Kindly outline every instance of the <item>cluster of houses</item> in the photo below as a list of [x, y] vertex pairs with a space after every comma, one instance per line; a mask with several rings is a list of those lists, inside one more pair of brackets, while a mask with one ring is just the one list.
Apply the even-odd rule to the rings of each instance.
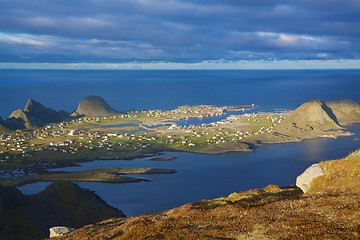
[[[110, 122], [119, 118], [137, 118], [138, 116], [157, 117], [167, 117], [171, 116], [176, 119], [184, 117], [203, 117], [224, 114], [228, 107], [219, 107], [207, 105], [199, 106], [182, 106], [172, 111], [152, 110], [131, 112], [115, 116], [99, 117], [84, 117], [67, 122], [48, 124], [42, 129], [35, 130], [31, 133], [17, 132], [4, 136], [0, 136], [0, 160], [6, 161], [13, 156], [31, 157], [30, 151], [57, 151], [67, 153], [75, 154], [84, 147], [91, 150], [102, 149], [109, 151], [113, 151], [116, 146], [123, 147], [123, 149], [135, 151], [146, 149], [153, 145], [153, 143], [178, 144], [183, 146], [194, 147], [198, 144], [218, 144], [231, 141], [242, 141], [253, 134], [256, 135], [268, 132], [272, 132], [274, 127], [278, 124], [282, 122], [285, 117], [281, 114], [266, 115], [246, 113], [242, 115], [232, 115], [223, 120], [207, 124], [184, 126], [179, 126], [173, 123], [166, 131], [172, 132], [178, 130], [183, 130], [183, 132], [177, 136], [173, 134], [164, 135], [157, 132], [121, 133], [122, 132], [109, 133], [76, 129], [71, 129], [71, 126], [75, 126], [79, 123], [87, 123], [92, 124]], [[253, 133], [248, 130], [221, 131], [225, 124], [244, 120], [252, 124], [259, 124], [259, 129]], [[31, 143], [31, 138], [46, 139], [50, 137], [61, 137], [66, 140], [50, 142], [48, 145]]]
[[215, 116], [219, 116], [223, 115], [225, 110], [228, 107], [218, 107], [210, 105], [200, 105], [198, 106], [183, 106], [179, 107], [176, 109], [171, 111], [172, 115], [177, 115], [173, 117], [176, 121], [181, 120], [192, 118], [201, 118]]
[[[27, 143], [28, 139], [32, 138], [32, 135], [28, 134], [23, 134], [13, 133], [8, 135], [0, 137], [0, 154], [5, 157], [3, 158], [5, 159], [0, 159], [1, 162], [5, 162], [9, 159], [10, 159], [13, 154], [9, 154], [10, 151], [17, 152], [19, 156], [20, 155], [24, 157], [29, 157], [31, 156], [27, 151], [29, 147]], [[35, 145], [31, 145], [32, 147]]]

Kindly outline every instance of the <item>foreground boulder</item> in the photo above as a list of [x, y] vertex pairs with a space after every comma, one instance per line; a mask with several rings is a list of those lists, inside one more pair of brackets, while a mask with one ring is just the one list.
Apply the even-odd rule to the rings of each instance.
[[49, 229], [50, 234], [50, 238], [61, 236], [65, 235], [63, 234], [76, 230], [73, 228], [59, 226], [55, 226], [57, 227], [53, 227]]
[[296, 186], [300, 188], [304, 193], [307, 193], [309, 191], [311, 184], [312, 181], [318, 177], [324, 175], [324, 171], [323, 170], [319, 164], [313, 164], [302, 173], [301, 175], [297, 177], [296, 182]]

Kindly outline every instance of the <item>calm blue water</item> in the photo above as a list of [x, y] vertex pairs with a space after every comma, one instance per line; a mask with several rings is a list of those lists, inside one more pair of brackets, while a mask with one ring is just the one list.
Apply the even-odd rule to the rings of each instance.
[[[217, 105], [242, 105], [254, 103], [263, 106], [285, 109], [293, 109], [314, 97], [324, 100], [335, 100], [348, 98], [360, 103], [360, 70], [251, 71], [113, 71], [83, 70], [79, 71], [63, 70], [0, 70], [0, 115], [4, 118], [8, 117], [13, 110], [24, 107], [28, 98], [32, 98], [48, 107], [58, 110], [62, 109], [71, 112], [76, 108], [80, 100], [89, 95], [100, 95], [114, 108], [121, 111], [151, 109], [172, 109], [180, 105], [212, 104]], [[148, 175], [143, 177], [155, 180], [151, 182], [121, 184], [91, 183], [80, 183], [80, 186], [93, 190], [111, 205], [123, 210], [129, 216], [176, 207], [189, 202], [218, 197], [251, 188], [263, 187], [269, 184], [287, 185], [295, 183], [296, 176], [312, 164], [323, 160], [340, 158], [359, 148], [360, 141], [353, 141], [356, 136], [337, 139], [320, 139], [291, 144], [271, 145], [261, 147], [250, 153], [233, 153], [217, 156], [186, 153], [165, 153], [165, 156], [179, 157], [175, 161], [166, 162], [146, 161], [149, 159], [138, 159], [131, 161], [101, 161], [86, 163], [77, 170], [104, 167], [163, 167], [176, 169], [179, 173], [166, 175]], [[38, 183], [21, 187], [22, 192], [29, 194], [42, 190], [47, 183]], [[360, 126], [351, 128], [360, 137]]]
[[111, 106], [120, 111], [152, 109], [172, 109], [180, 105], [195, 105], [199, 104], [230, 105], [256, 104], [278, 108], [292, 109], [314, 97], [324, 100], [335, 100], [347, 98], [360, 102], [360, 95], [358, 91], [360, 87], [360, 70], [259, 70], [255, 71], [249, 70], [231, 71], [233, 70], [179, 71], [172, 70], [166, 71], [147, 71], [71, 70], [0, 70], [0, 116], [7, 118], [12, 111], [19, 108], [23, 109], [29, 97], [49, 107], [59, 110], [74, 111], [81, 100], [88, 95], [95, 95], [102, 96]]
[[[61, 168], [57, 170], [71, 171], [86, 170], [99, 168], [122, 167], [139, 168], [143, 167], [166, 168], [173, 168], [177, 170], [177, 174], [149, 175], [137, 175], [154, 181], [150, 182], [133, 183], [121, 184], [93, 183], [78, 183], [81, 187], [90, 189], [94, 191], [109, 204], [122, 210], [126, 215], [131, 216], [173, 208], [191, 202], [225, 196], [233, 192], [237, 192], [254, 188], [261, 188], [273, 183], [282, 186], [295, 184], [296, 177], [312, 164], [325, 160], [341, 158], [360, 148], [360, 142], [353, 139], [360, 137], [360, 125], [349, 128], [357, 135], [335, 139], [317, 139], [296, 143], [269, 145], [257, 148], [254, 152], [246, 153], [232, 153], [221, 155], [207, 155], [188, 153], [176, 153], [166, 152], [163, 156], [178, 157], [174, 160], [163, 162], [149, 161], [150, 158], [137, 159], [130, 161], [113, 160], [109, 161], [97, 161], [85, 163], [80, 167]], [[37, 183], [24, 186], [20, 188], [26, 195], [42, 191], [49, 183]]]

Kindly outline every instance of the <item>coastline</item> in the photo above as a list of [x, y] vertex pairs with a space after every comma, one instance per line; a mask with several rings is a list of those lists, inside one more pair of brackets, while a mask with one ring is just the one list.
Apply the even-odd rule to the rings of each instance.
[[[315, 136], [301, 139], [301, 138], [294, 139], [294, 138], [281, 141], [271, 141], [265, 142], [258, 138], [252, 141], [255, 143], [242, 143], [240, 148], [232, 148], [225, 147], [221, 144], [213, 145], [211, 151], [207, 151], [206, 149], [196, 150], [184, 150], [166, 147], [149, 149], [143, 152], [139, 153], [130, 153], [126, 155], [113, 157], [97, 156], [98, 157], [91, 156], [75, 159], [66, 159], [58, 160], [54, 162], [41, 162], [35, 163], [30, 167], [22, 169], [25, 173], [30, 172], [37, 174], [38, 179], [41, 179], [41, 176], [49, 173], [48, 169], [55, 169], [59, 168], [79, 166], [80, 163], [105, 160], [117, 160], [130, 161], [138, 158], [157, 157], [161, 156], [161, 152], [177, 152], [192, 153], [208, 155], [220, 155], [229, 153], [234, 152], [251, 152], [255, 149], [266, 145], [279, 144], [302, 142], [307, 140], [325, 138], [333, 138], [346, 137], [354, 135], [353, 133], [349, 132], [343, 132], [347, 134], [343, 134], [336, 136], [330, 135]], [[123, 180], [117, 180], [116, 183], [147, 181], [143, 179], [125, 179]], [[33, 183], [34, 178], [31, 178], [20, 184], [16, 183], [14, 186], [22, 186], [26, 184]], [[98, 179], [97, 182], [108, 182], [115, 183], [110, 181]], [[360, 125], [360, 123], [356, 123], [346, 126], [355, 126]], [[42, 180], [36, 180], [36, 182], [40, 182]], [[7, 185], [6, 180], [3, 184]], [[12, 179], [17, 179], [17, 177], [13, 177]], [[8, 186], [13, 186], [12, 183]], [[246, 145], [247, 147], [243, 147]]]
[[[273, 112], [245, 113], [241, 115], [226, 115], [223, 111], [234, 110], [240, 110], [235, 107], [227, 106], [221, 107], [209, 105], [189, 106], [182, 106], [170, 111], [152, 110], [100, 117], [80, 117], [67, 122], [46, 125], [44, 129], [19, 131], [10, 136], [1, 138], [3, 146], [14, 146], [13, 141], [17, 142], [17, 148], [24, 153], [22, 157], [15, 156], [9, 160], [1, 160], [3, 166], [9, 165], [9, 169], [3, 168], [0, 173], [3, 177], [0, 182], [8, 182], [3, 178], [6, 176], [14, 179], [28, 175], [36, 175], [40, 177], [50, 172], [46, 170], [72, 166], [77, 166], [81, 163], [98, 160], [131, 160], [139, 158], [160, 156], [163, 151], [176, 152], [185, 152], [212, 155], [218, 155], [233, 152], [250, 152], [259, 147], [270, 144], [300, 142], [308, 139], [325, 138], [335, 138], [353, 135], [344, 127], [360, 121], [360, 105], [348, 100], [329, 102], [341, 121], [340, 126], [334, 113], [329, 114], [324, 105], [325, 103], [314, 98], [293, 111], [277, 113]], [[180, 126], [172, 121], [178, 119], [205, 118], [211, 116], [224, 116], [222, 120], [198, 125]], [[117, 126], [125, 126], [134, 124], [139, 127], [152, 126], [148, 130], [131, 133], [119, 132]], [[339, 106], [347, 110], [346, 114], [339, 110]], [[33, 156], [25, 151], [32, 148]], [[116, 182], [133, 181], [135, 180], [123, 179]], [[101, 128], [110, 125], [117, 128]], [[16, 166], [16, 162], [22, 163]], [[170, 127], [169, 122], [173, 123]]]

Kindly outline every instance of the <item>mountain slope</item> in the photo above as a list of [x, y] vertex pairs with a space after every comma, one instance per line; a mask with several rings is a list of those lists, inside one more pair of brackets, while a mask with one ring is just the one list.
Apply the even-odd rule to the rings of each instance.
[[50, 108], [47, 108], [38, 102], [30, 98], [29, 99], [23, 111], [20, 109], [13, 112], [5, 122], [5, 126], [6, 126], [13, 130], [20, 129], [30, 129], [34, 128], [41, 127], [49, 123], [63, 121], [71, 116], [68, 113], [62, 110], [58, 112]]
[[[325, 167], [325, 176], [319, 180], [322, 186], [317, 192], [314, 188], [311, 194], [303, 194], [298, 187], [287, 187], [281, 188], [271, 185], [263, 189], [256, 189], [238, 193], [233, 193], [226, 197], [192, 203], [171, 210], [124, 219], [111, 219], [98, 223], [86, 226], [57, 239], [75, 239], [80, 240], [105, 239], [358, 239], [360, 235], [360, 197], [359, 182], [360, 160], [360, 150], [346, 158], [332, 163], [332, 161], [319, 164]], [[338, 179], [342, 179], [340, 184], [334, 184]], [[317, 185], [312, 183], [312, 188]]]
[[360, 193], [360, 150], [355, 151], [355, 152], [340, 160], [324, 161], [319, 163], [325, 174], [313, 180], [310, 187], [309, 192], [312, 193], [330, 193], [334, 194], [339, 192], [348, 193]]
[[0, 233], [1, 239], [40, 239], [48, 236], [48, 228], [55, 226], [62, 225], [74, 227], [80, 227], [87, 224], [92, 223], [113, 217], [124, 217], [122, 212], [109, 206], [96, 195], [89, 190], [81, 189], [78, 185], [67, 182], [54, 182], [43, 191], [38, 194], [32, 195], [23, 195], [17, 188], [3, 187], [0, 184], [0, 227]]
[[5, 123], [2, 119], [0, 115], [0, 135], [4, 134], [8, 134], [10, 131], [5, 125]]
[[360, 104], [348, 99], [343, 99], [345, 100], [333, 101], [326, 101], [324, 102], [333, 112], [337, 119], [341, 125], [346, 125], [360, 122]]
[[341, 129], [338, 122], [331, 109], [318, 99], [314, 98], [308, 102], [303, 104], [295, 110], [284, 120], [282, 124], [296, 125], [298, 127], [309, 128], [334, 129]]
[[27, 103], [23, 111], [26, 112], [33, 112], [31, 113], [40, 112], [46, 110], [46, 107], [41, 104], [30, 98], [29, 98]]
[[116, 114], [120, 113], [111, 107], [109, 105], [104, 99], [98, 96], [89, 96], [80, 101], [80, 102], [77, 109], [72, 113], [72, 116], [82, 115], [89, 116], [103, 116]]
[[352, 134], [344, 129], [340, 126], [338, 119], [331, 108], [329, 107], [323, 102], [315, 98], [313, 98], [308, 102], [301, 105], [287, 116], [286, 119], [276, 126], [273, 133], [265, 135], [262, 139], [264, 143], [269, 142], [273, 143], [278, 142], [282, 142], [301, 141], [305, 139], [321, 137], [331, 137], [348, 136]]

